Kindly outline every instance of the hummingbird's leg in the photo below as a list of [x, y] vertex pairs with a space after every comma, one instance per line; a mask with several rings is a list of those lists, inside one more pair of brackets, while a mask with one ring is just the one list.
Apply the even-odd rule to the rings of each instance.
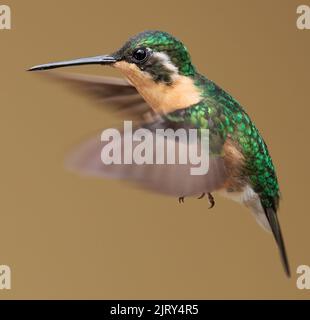
[[181, 197], [179, 197], [179, 203], [184, 203], [184, 198], [186, 197], [183, 196]]
[[208, 193], [208, 198], [210, 205], [209, 209], [213, 208], [215, 204], [215, 202], [214, 198], [211, 193]]
[[196, 199], [200, 199], [204, 198], [205, 194], [206, 193], [202, 193], [202, 195]]

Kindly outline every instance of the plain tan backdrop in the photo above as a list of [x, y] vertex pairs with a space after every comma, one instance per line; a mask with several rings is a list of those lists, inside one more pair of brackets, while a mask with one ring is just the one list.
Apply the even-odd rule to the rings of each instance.
[[[296, 288], [296, 267], [301, 264], [310, 264], [309, 169], [309, 81], [310, 31], [301, 31], [296, 28], [296, 8], [300, 1], [235, 0], [173, 1], [59, 1], [7, 1], [12, 10], [12, 31], [0, 31], [0, 96], [1, 106], [0, 129], [1, 164], [0, 173], [0, 264], [8, 264], [12, 270], [12, 291], [0, 291], [0, 299], [17, 298], [155, 299], [280, 298], [310, 298], [310, 291], [301, 291]], [[82, 138], [99, 129], [107, 128], [115, 123], [115, 119], [102, 108], [95, 108], [91, 101], [68, 90], [57, 84], [44, 81], [38, 75], [25, 72], [26, 68], [36, 64], [113, 52], [130, 36], [146, 29], [159, 29], [170, 32], [185, 42], [198, 69], [229, 92], [244, 105], [266, 140], [276, 165], [283, 197], [279, 213], [292, 269], [292, 279], [288, 280], [284, 274], [273, 238], [258, 226], [245, 207], [216, 196], [216, 207], [209, 211], [207, 200], [186, 199], [185, 204], [179, 205], [177, 200], [142, 191], [122, 182], [81, 178], [65, 171], [63, 161], [68, 150]], [[98, 66], [72, 69], [93, 74], [117, 75], [114, 70]]]

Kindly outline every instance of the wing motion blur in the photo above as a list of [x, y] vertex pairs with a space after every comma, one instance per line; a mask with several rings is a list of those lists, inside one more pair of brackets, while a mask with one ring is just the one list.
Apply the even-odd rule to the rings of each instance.
[[152, 121], [155, 116], [155, 114], [138, 92], [135, 87], [130, 84], [127, 80], [119, 78], [113, 77], [99, 76], [82, 74], [59, 72], [49, 71], [41, 74], [52, 80], [56, 80], [57, 83], [61, 82], [78, 93], [86, 95], [95, 100], [97, 104], [113, 112], [118, 116], [124, 119], [129, 118], [132, 120], [147, 122]]
[[[189, 154], [182, 154], [182, 152], [186, 152], [188, 145], [183, 148], [180, 142], [176, 141], [175, 154], [175, 164], [156, 164], [156, 157], [160, 158], [166, 158], [167, 154], [166, 149], [162, 150], [158, 150], [153, 145], [153, 164], [137, 164], [134, 162], [131, 164], [104, 164], [101, 159], [101, 153], [107, 142], [102, 142], [99, 135], [81, 144], [67, 159], [67, 167], [72, 171], [85, 176], [128, 180], [137, 183], [142, 187], [159, 193], [177, 197], [182, 196], [193, 196], [200, 195], [202, 192], [209, 193], [221, 187], [227, 178], [224, 161], [222, 157], [210, 156], [209, 163], [209, 169], [206, 175], [192, 175], [191, 170], [194, 166], [187, 162], [187, 164], [180, 164], [179, 159]], [[127, 136], [123, 134], [120, 139], [121, 150], [124, 150], [124, 142]], [[134, 142], [132, 148], [135, 149], [138, 144]], [[152, 132], [154, 141], [156, 132]], [[165, 144], [170, 139], [165, 137]]]
[[[146, 164], [140, 165], [134, 163], [130, 164], [113, 164], [107, 165], [102, 162], [101, 157], [101, 152], [106, 143], [100, 140], [100, 134], [86, 141], [79, 146], [67, 159], [67, 168], [82, 175], [106, 178], [123, 179], [135, 182], [144, 188], [160, 193], [178, 197], [182, 195], [187, 196], [199, 195], [203, 192], [209, 193], [219, 188], [224, 182], [226, 178], [226, 174], [224, 162], [221, 157], [210, 157], [209, 162], [209, 169], [207, 175], [191, 175], [190, 170], [192, 166], [189, 164], [179, 164], [179, 158], [183, 156], [188, 157], [188, 154], [183, 155], [177, 151], [182, 149], [179, 141], [176, 141], [176, 147], [175, 164]], [[133, 86], [128, 81], [118, 78], [54, 72], [44, 72], [52, 79], [63, 82], [70, 87], [95, 99], [106, 108], [108, 105], [119, 116], [124, 119], [129, 116], [131, 120], [138, 120], [138, 125], [135, 130], [142, 128], [149, 129], [153, 135], [154, 140], [156, 128], [168, 128], [174, 126], [161, 119], [159, 115], [155, 114]], [[156, 158], [167, 157], [166, 150], [157, 151], [154, 146], [153, 151], [154, 163]], [[121, 135], [121, 142], [122, 149], [124, 148], [125, 134]], [[134, 143], [133, 148], [138, 144]], [[184, 151], [189, 149], [183, 148]]]

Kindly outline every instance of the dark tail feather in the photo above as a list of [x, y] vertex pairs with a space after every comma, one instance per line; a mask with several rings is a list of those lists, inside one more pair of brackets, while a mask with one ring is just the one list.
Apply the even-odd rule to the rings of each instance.
[[271, 227], [271, 229], [277, 243], [279, 249], [282, 262], [283, 265], [286, 273], [289, 278], [290, 276], [290, 269], [288, 259], [286, 252], [285, 246], [279, 222], [277, 217], [277, 213], [271, 208], [266, 208], [265, 211], [266, 215]]

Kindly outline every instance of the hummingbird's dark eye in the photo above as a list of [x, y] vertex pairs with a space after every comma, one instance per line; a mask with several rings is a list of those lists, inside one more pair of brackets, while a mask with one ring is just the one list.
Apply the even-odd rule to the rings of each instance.
[[148, 50], [145, 48], [139, 48], [135, 50], [134, 50], [132, 54], [132, 56], [136, 61], [142, 63], [140, 62], [144, 62], [147, 59], [148, 55]]

